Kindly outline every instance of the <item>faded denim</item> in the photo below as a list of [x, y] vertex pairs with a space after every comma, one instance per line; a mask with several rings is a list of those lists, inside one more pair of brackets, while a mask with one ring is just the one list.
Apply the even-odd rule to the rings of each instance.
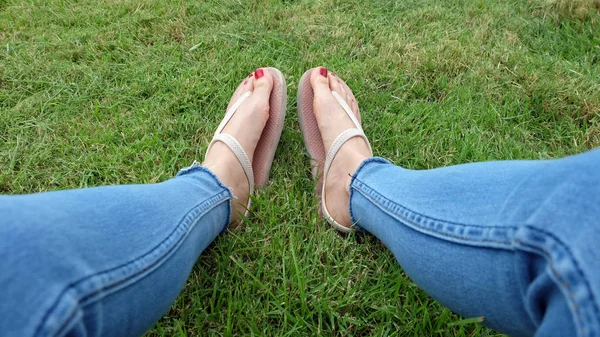
[[352, 220], [360, 227], [376, 236], [392, 251], [402, 267], [414, 281], [434, 298], [454, 311], [466, 317], [484, 317], [483, 324], [513, 336], [600, 336], [599, 298], [600, 294], [600, 149], [560, 159], [539, 161], [505, 161], [468, 164], [429, 170], [416, 171], [400, 168], [381, 158], [373, 158], [365, 160], [352, 178], [350, 206]]
[[231, 193], [213, 174], [203, 167], [194, 166], [184, 170], [175, 178], [156, 184], [100, 187], [15, 196], [0, 196], [0, 335], [10, 337], [47, 336], [139, 336], [149, 329], [168, 309], [183, 287], [198, 256], [229, 223]]
[[[484, 324], [514, 336], [599, 336], [600, 248], [600, 150], [561, 159], [544, 161], [507, 161], [469, 164], [424, 171], [412, 171], [395, 166], [381, 158], [367, 159], [358, 169], [351, 182], [350, 212], [354, 222], [383, 241], [415, 282], [437, 300], [465, 317], [484, 317]], [[196, 165], [181, 171], [177, 177], [158, 184], [115, 186], [0, 197], [0, 335], [8, 336], [138, 336], [150, 328], [168, 309], [183, 287], [197, 257], [229, 223], [231, 192], [207, 169]]]

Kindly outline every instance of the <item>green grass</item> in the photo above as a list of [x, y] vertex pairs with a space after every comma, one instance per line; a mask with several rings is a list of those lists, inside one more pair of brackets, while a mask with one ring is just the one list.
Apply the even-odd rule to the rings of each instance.
[[484, 160], [553, 158], [577, 153], [600, 146], [600, 5], [592, 0], [536, 0], [272, 1], [130, 1], [0, 0], [0, 192], [14, 194], [112, 184], [151, 183], [165, 180], [203, 154], [236, 84], [257, 66], [276, 66], [288, 77], [288, 116], [268, 188], [257, 195], [253, 214], [241, 230], [219, 237], [200, 257], [181, 296], [147, 336], [238, 335], [318, 335], [493, 336], [498, 334], [450, 312], [412, 284], [386, 248], [371, 235], [341, 236], [318, 217], [308, 163], [296, 117], [295, 93], [300, 75], [308, 68], [323, 64], [344, 78], [356, 93], [375, 153], [409, 169], [423, 169]]

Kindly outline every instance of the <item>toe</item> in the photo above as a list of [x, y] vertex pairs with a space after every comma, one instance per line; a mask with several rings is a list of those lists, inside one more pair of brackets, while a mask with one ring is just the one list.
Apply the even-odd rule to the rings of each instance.
[[268, 70], [269, 69], [259, 68], [254, 72], [253, 81], [253, 85], [254, 93], [258, 95], [264, 95], [269, 96], [272, 90], [274, 81], [273, 76]]
[[346, 83], [340, 81], [340, 85], [344, 88], [345, 95], [345, 99], [347, 103], [350, 107], [354, 114], [360, 119], [358, 104], [353, 92], [352, 91], [347, 85]]
[[351, 92], [347, 91], [345, 93], [345, 99], [347, 103], [350, 107], [352, 106], [352, 102], [353, 96]]
[[230, 108], [245, 92], [254, 90], [253, 89], [253, 73], [252, 73], [246, 77], [238, 86], [232, 95], [228, 105], [227, 110], [231, 109]]
[[254, 91], [254, 84], [255, 80], [254, 73], [251, 73], [244, 81], [242, 85], [242, 94], [249, 91]]
[[[267, 122], [269, 115], [268, 113], [269, 109], [269, 102], [270, 96], [274, 83], [274, 79], [272, 74], [267, 69], [259, 68], [254, 72], [252, 77], [249, 78], [247, 85], [253, 93], [248, 100], [248, 106], [253, 106], [252, 113], [258, 113], [264, 118], [263, 122]], [[266, 110], [267, 114], [263, 114]]]
[[312, 73], [310, 75], [310, 82], [314, 92], [315, 98], [324, 97], [329, 97], [334, 98], [331, 95], [331, 90], [329, 86], [329, 81], [328, 72], [325, 67], [318, 67], [313, 69]]
[[348, 102], [346, 97], [347, 95], [347, 91], [344, 85], [342, 85], [340, 80], [337, 80], [338, 83], [340, 88], [338, 92], [341, 96], [343, 98]]
[[334, 91], [341, 94], [342, 90], [342, 88], [338, 80], [333, 74], [334, 73], [329, 73], [329, 87], [331, 91]]
[[352, 105], [351, 103], [352, 110], [356, 116], [360, 118], [358, 103], [357, 103], [356, 99], [353, 98], [352, 101]]

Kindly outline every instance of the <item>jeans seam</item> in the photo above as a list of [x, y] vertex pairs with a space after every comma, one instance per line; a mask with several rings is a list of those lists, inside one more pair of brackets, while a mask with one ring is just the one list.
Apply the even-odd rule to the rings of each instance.
[[[95, 295], [105, 290], [110, 289], [123, 283], [149, 270], [153, 267], [158, 265], [185, 240], [194, 227], [194, 226], [187, 228], [187, 226], [195, 222], [223, 202], [230, 199], [226, 198], [221, 198], [221, 195], [225, 192], [221, 192], [193, 207], [184, 217], [197, 210], [199, 212], [187, 221], [180, 221], [176, 227], [182, 227], [186, 228], [184, 235], [175, 242], [172, 247], [168, 248], [154, 263], [149, 265], [145, 268], [126, 278], [118, 282], [114, 282], [108, 286], [105, 286], [81, 298], [82, 305], [89, 305], [87, 301]], [[98, 274], [109, 273], [138, 261], [142, 258], [151, 254], [158, 249], [159, 246], [168, 240], [173, 234], [174, 236], [176, 229], [169, 236], [154, 248], [142, 256], [135, 259], [130, 262]], [[210, 207], [205, 207], [205, 204], [211, 204]], [[96, 276], [92, 274], [89, 278]]]
[[[517, 228], [514, 226], [489, 226], [470, 224], [461, 223], [430, 217], [401, 205], [398, 204], [388, 199], [382, 195], [377, 192], [367, 184], [361, 180], [355, 177], [356, 184], [359, 187], [366, 187], [370, 191], [365, 191], [360, 188], [357, 189], [362, 193], [360, 194], [370, 193], [377, 194], [377, 198], [385, 199], [384, 201], [393, 205], [408, 212], [412, 213], [431, 220], [438, 221], [446, 223], [455, 225], [482, 228]], [[352, 188], [356, 188], [354, 185]]]
[[[510, 240], [498, 240], [479, 238], [478, 239], [455, 235], [429, 228], [421, 223], [427, 221], [436, 222], [443, 225], [448, 225], [464, 227], [465, 229], [472, 228], [479, 228], [488, 230], [492, 229], [496, 229], [504, 231], [516, 231], [518, 226], [487, 226], [459, 223], [435, 218], [427, 216], [391, 201], [371, 188], [365, 183], [357, 178], [355, 178], [355, 182], [350, 190], [355, 189], [362, 195], [370, 200], [386, 213], [395, 218], [406, 223], [417, 230], [466, 241], [477, 242], [490, 242], [508, 246], [512, 245]], [[398, 214], [401, 211], [413, 215], [417, 215], [419, 218], [412, 220], [405, 216]]]
[[[193, 228], [187, 228], [192, 223], [217, 206], [230, 199], [230, 191], [227, 189], [215, 194], [192, 207], [183, 217], [167, 237], [146, 253], [118, 266], [86, 276], [69, 284], [63, 289], [49, 309], [43, 316], [35, 331], [34, 335], [38, 335], [53, 310], [69, 290], [74, 290], [79, 296], [77, 302], [79, 306], [90, 305], [85, 302], [95, 295], [123, 284], [132, 279], [143, 274], [164, 262], [171, 252], [185, 240]], [[103, 285], [98, 289], [84, 295], [79, 293], [77, 288], [86, 282], [99, 276], [114, 274], [119, 271], [131, 266], [145, 257], [149, 257], [158, 250], [160, 246], [171, 240], [183, 227], [185, 230], [182, 236], [174, 242], [162, 253], [151, 261], [145, 267], [139, 268], [133, 268], [138, 270], [125, 276]], [[61, 332], [64, 328], [74, 316], [78, 307], [72, 310], [65, 321], [56, 332]]]

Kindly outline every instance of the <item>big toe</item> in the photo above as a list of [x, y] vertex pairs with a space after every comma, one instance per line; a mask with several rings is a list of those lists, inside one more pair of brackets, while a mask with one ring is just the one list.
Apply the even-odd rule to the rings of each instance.
[[267, 121], [269, 117], [269, 101], [274, 79], [270, 72], [266, 69], [262, 68], [258, 68], [249, 79], [244, 82], [245, 91], [253, 91], [248, 99], [244, 101], [232, 119], [227, 125], [223, 131], [232, 135], [238, 140], [251, 159], [252, 159], [255, 148]]
[[264, 100], [264, 98], [270, 96], [273, 86], [274, 80], [273, 76], [269, 70], [264, 68], [258, 68], [254, 73], [254, 82], [253, 80], [254, 96], [258, 96], [259, 99]]
[[326, 99], [330, 98], [333, 99], [331, 92], [329, 80], [328, 71], [325, 67], [318, 67], [313, 69], [310, 75], [310, 80], [312, 88], [316, 99]]

